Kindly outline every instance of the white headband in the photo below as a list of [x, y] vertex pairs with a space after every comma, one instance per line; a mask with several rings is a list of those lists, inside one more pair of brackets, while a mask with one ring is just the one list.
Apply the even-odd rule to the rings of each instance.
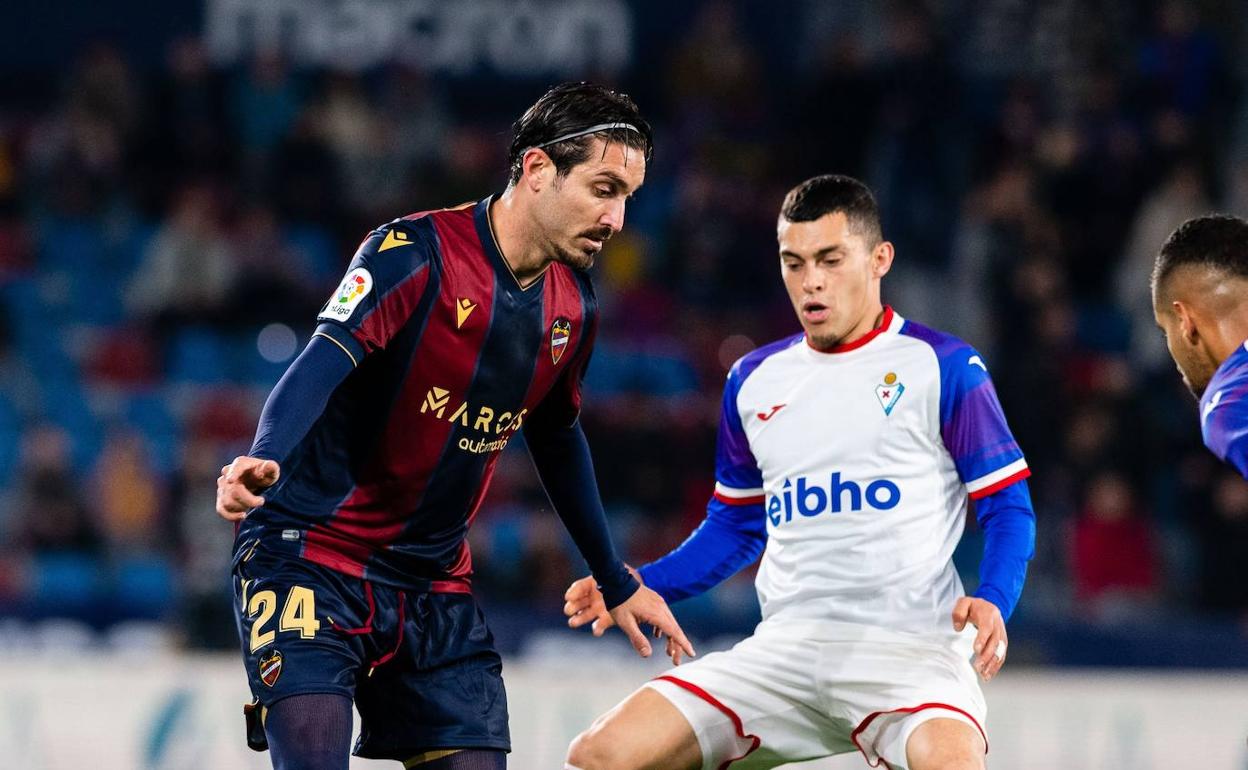
[[560, 136], [545, 142], [531, 146], [522, 151], [521, 155], [531, 149], [543, 148], [557, 143], [584, 136], [605, 131], [623, 129], [631, 130], [640, 134], [641, 132], [636, 126], [626, 122], [612, 122], [599, 124]]

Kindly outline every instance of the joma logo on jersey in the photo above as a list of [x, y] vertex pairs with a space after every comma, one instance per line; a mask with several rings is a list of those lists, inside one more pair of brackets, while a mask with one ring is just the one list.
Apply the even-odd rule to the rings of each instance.
[[885, 479], [877, 479], [866, 484], [865, 489], [858, 482], [843, 480], [840, 472], [832, 472], [826, 485], [811, 482], [804, 476], [795, 480], [786, 479], [780, 495], [768, 495], [766, 509], [769, 520], [775, 527], [792, 520], [795, 512], [804, 517], [813, 517], [824, 513], [837, 514], [843, 511], [861, 511], [865, 505], [877, 510], [889, 510], [897, 506], [901, 498], [900, 488], [893, 482]]
[[470, 442], [467, 438], [460, 440], [461, 449], [480, 453], [501, 449], [513, 433], [521, 428], [528, 409], [522, 409], [517, 413], [506, 411], [499, 412], [490, 406], [481, 406], [474, 408], [465, 400], [452, 407], [451, 391], [434, 386], [428, 390], [420, 408], [420, 414], [429, 413], [439, 419], [478, 431], [497, 435], [508, 434], [499, 441], [484, 441]]

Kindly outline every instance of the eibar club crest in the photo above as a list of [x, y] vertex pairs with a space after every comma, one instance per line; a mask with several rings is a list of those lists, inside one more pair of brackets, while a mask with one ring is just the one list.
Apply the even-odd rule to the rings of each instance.
[[276, 650], [272, 650], [260, 658], [258, 665], [259, 675], [264, 684], [271, 687], [276, 683], [282, 671], [283, 665], [283, 657], [280, 651]]
[[550, 342], [552, 359], [553, 363], [557, 364], [561, 358], [570, 338], [571, 328], [570, 322], [567, 318], [561, 317], [555, 320], [552, 325]]
[[896, 373], [890, 372], [885, 375], [882, 384], [876, 386], [875, 393], [880, 402], [886, 416], [890, 415], [894, 407], [904, 392], [905, 386], [898, 379]]

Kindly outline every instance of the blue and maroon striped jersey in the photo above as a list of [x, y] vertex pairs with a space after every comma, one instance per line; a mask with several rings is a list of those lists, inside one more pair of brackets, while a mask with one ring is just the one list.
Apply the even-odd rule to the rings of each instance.
[[1244, 342], [1220, 365], [1201, 397], [1200, 406], [1203, 439], [1207, 447], [1221, 459], [1234, 467], [1248, 479], [1248, 342]]
[[281, 481], [265, 493], [266, 504], [247, 515], [235, 540], [240, 551], [257, 540], [344, 573], [403, 588], [466, 592], [472, 568], [466, 533], [483, 499], [500, 452], [527, 421], [542, 420], [570, 426], [579, 415], [582, 381], [595, 333], [597, 305], [588, 276], [556, 262], [528, 288], [521, 288], [502, 256], [491, 231], [488, 199], [458, 208], [410, 215], [373, 231], [361, 244], [339, 289], [322, 310], [316, 333], [338, 344], [357, 366], [332, 393], [323, 413], [282, 464]]

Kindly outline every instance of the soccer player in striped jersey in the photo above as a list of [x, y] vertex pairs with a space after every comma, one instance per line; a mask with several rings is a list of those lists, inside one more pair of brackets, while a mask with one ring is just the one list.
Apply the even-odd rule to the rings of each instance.
[[1154, 315], [1166, 338], [1167, 346], [1188, 388], [1199, 400], [1202, 436], [1208, 449], [1248, 478], [1248, 222], [1233, 216], [1213, 215], [1188, 220], [1172, 233], [1158, 253], [1152, 277]]
[[[675, 551], [639, 569], [641, 580], [671, 602], [703, 592], [762, 556], [756, 583], [763, 619], [752, 635], [728, 651], [714, 653], [649, 682], [578, 737], [569, 750], [567, 767], [581, 770], [761, 768], [859, 750], [870, 765], [913, 770], [971, 770], [985, 767], [985, 704], [975, 673], [987, 681], [1001, 669], [1008, 648], [1005, 624], [1019, 598], [1034, 542], [1034, 517], [1026, 483], [1029, 468], [1006, 423], [983, 356], [959, 339], [903, 318], [881, 301], [881, 280], [893, 264], [893, 246], [882, 238], [876, 203], [866, 186], [846, 176], [819, 176], [802, 183], [786, 196], [778, 222], [781, 274], [803, 332], [751, 351], [732, 367], [725, 387], [716, 461], [716, 486], [703, 523]], [[964, 527], [970, 497], [986, 538], [978, 589], [967, 597], [951, 559]], [[598, 634], [612, 623], [590, 578], [570, 587], [565, 608], [573, 627], [591, 623]]]
[[500, 659], [471, 590], [472, 561], [466, 538], [502, 449], [520, 430], [552, 502], [589, 566], [611, 612], [644, 656], [651, 647], [638, 625], [646, 622], [692, 651], [662, 598], [633, 579], [613, 549], [579, 418], [582, 384], [599, 315], [587, 272], [603, 243], [623, 226], [626, 201], [642, 184], [651, 148], [651, 129], [627, 96], [584, 82], [550, 89], [516, 122], [510, 152], [510, 181], [504, 193], [461, 206], [405, 216], [375, 230], [362, 241], [340, 286], [319, 313], [316, 334], [269, 395], [251, 451], [224, 467], [218, 480], [217, 513], [238, 523], [234, 555], [236, 610], [253, 703], [248, 736], [253, 748], [268, 746], [277, 769], [347, 769], [353, 699], [363, 720], [356, 755], [397, 760], [421, 770], [479, 770], [503, 767], [510, 747]]

